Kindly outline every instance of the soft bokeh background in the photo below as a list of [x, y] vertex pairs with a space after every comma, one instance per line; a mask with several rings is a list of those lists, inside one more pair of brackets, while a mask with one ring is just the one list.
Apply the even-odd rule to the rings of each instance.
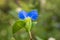
[[26, 31], [24, 30], [26, 29], [22, 29], [17, 32], [13, 35], [12, 32], [12, 26], [15, 21], [18, 20], [17, 14], [17, 10], [16, 12], [17, 8], [20, 8], [24, 10], [29, 12], [29, 11], [33, 9], [37, 9], [39, 13], [39, 17], [38, 18], [37, 23], [33, 28], [32, 26], [32, 31], [33, 39], [36, 40], [47, 40], [51, 37], [57, 39], [55, 40], [60, 40], [60, 0], [0, 0], [0, 40], [28, 40], [28, 35]]

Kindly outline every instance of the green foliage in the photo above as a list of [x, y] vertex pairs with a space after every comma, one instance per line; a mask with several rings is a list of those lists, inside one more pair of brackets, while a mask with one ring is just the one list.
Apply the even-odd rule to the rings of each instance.
[[13, 35], [15, 33], [24, 27], [25, 27], [25, 23], [26, 22], [22, 21], [19, 20], [15, 22], [13, 26]]
[[[16, 13], [16, 8], [18, 8], [19, 7], [22, 8], [23, 10], [28, 11], [32, 10], [32, 9], [38, 9], [39, 12], [39, 17], [37, 21], [37, 24], [32, 23], [33, 38], [36, 40], [37, 39], [37, 40], [43, 39], [43, 40], [47, 40], [49, 37], [53, 37], [56, 38], [56, 40], [60, 40], [60, 0], [46, 0], [46, 4], [45, 7], [43, 8], [43, 11], [41, 12], [42, 8], [41, 8], [41, 2], [39, 2], [40, 0], [0, 0], [0, 40], [7, 40], [8, 39], [9, 40], [10, 38], [12, 38], [12, 40], [13, 40], [13, 38], [15, 38], [15, 40], [20, 40], [21, 39], [21, 40], [29, 40], [25, 38], [29, 38], [29, 37], [26, 37], [26, 34], [28, 36], [27, 33], [25, 33], [25, 31], [23, 31], [23, 27], [25, 27], [26, 23], [22, 21], [18, 20], [17, 13]], [[4, 35], [5, 33], [4, 33], [5, 32], [5, 30], [8, 31], [6, 33], [7, 33], [5, 36]], [[22, 29], [20, 32], [16, 32], [19, 31], [20, 29]], [[15, 23], [13, 24], [14, 21], [16, 21]], [[38, 36], [35, 38], [35, 36], [34, 35]], [[12, 28], [9, 27], [14, 26]], [[14, 35], [12, 35], [12, 31]], [[25, 35], [21, 37], [21, 35]], [[16, 20], [18, 20], [17, 22]], [[14, 33], [16, 33], [15, 35]], [[12, 38], [12, 36], [14, 37]], [[44, 12], [44, 13], [41, 13]], [[2, 30], [4, 30], [2, 31]], [[23, 37], [25, 37], [23, 38]], [[13, 30], [12, 30], [13, 29]], [[3, 31], [4, 31], [4, 32]], [[3, 33], [4, 33], [4, 34]], [[3, 34], [3, 35], [2, 34]]]

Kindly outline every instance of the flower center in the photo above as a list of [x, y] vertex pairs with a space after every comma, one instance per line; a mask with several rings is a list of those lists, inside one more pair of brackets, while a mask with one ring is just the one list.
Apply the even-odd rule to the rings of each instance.
[[32, 18], [28, 17], [24, 19], [27, 21], [25, 22], [28, 22], [32, 20], [30, 19]]

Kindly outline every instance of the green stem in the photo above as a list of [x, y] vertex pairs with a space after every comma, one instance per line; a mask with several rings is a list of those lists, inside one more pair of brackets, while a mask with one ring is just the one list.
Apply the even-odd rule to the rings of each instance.
[[25, 26], [27, 32], [28, 32], [30, 38], [28, 39], [31, 40], [32, 40], [31, 29], [32, 25], [32, 21], [30, 17], [29, 17], [25, 20], [26, 24], [26, 28]]
[[30, 36], [29, 40], [32, 40], [32, 35], [30, 31], [29, 32], [29, 38]]

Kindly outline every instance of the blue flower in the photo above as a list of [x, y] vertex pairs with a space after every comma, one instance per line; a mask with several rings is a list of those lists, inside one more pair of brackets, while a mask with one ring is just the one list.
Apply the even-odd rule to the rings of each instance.
[[28, 12], [28, 13], [23, 10], [18, 13], [18, 17], [23, 20], [29, 17], [32, 19], [30, 20], [36, 20], [38, 18], [38, 14], [37, 10], [33, 10], [30, 12]]

